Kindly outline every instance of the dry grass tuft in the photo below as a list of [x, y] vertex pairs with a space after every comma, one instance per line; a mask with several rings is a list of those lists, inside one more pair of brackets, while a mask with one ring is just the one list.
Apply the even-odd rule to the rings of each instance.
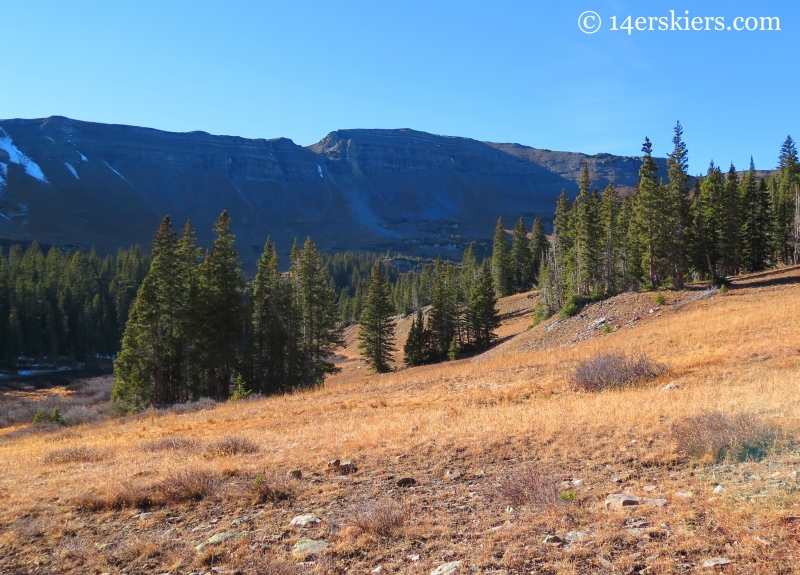
[[514, 472], [507, 475], [501, 479], [496, 495], [503, 503], [516, 507], [529, 506], [539, 508], [549, 507], [560, 501], [560, 480], [554, 473], [534, 463], [529, 463], [521, 466]]
[[275, 473], [265, 472], [253, 475], [246, 484], [249, 492], [255, 499], [257, 503], [273, 502], [293, 499], [297, 496], [299, 489], [299, 483], [296, 479]]
[[409, 513], [403, 504], [387, 498], [375, 501], [365, 500], [356, 505], [352, 513], [351, 524], [358, 530], [364, 533], [382, 536], [388, 536], [404, 525]]
[[206, 454], [213, 457], [233, 456], [243, 454], [251, 454], [259, 452], [259, 447], [251, 439], [241, 436], [226, 436], [207, 445], [205, 449]]
[[667, 372], [666, 366], [657, 362], [642, 354], [629, 358], [621, 353], [614, 352], [595, 355], [580, 362], [572, 377], [571, 382], [574, 389], [579, 390], [596, 392], [611, 389], [620, 389], [656, 378]]
[[47, 454], [44, 459], [44, 464], [58, 464], [79, 463], [94, 462], [102, 460], [108, 452], [82, 446], [78, 447], [70, 447], [54, 450]]
[[778, 437], [778, 430], [767, 425], [753, 414], [741, 413], [735, 416], [730, 416], [723, 412], [715, 411], [687, 417], [674, 423], [671, 429], [671, 436], [679, 450], [695, 457], [716, 461], [724, 459], [740, 460], [758, 459], [766, 455], [773, 446]]
[[144, 443], [141, 447], [143, 451], [152, 453], [164, 451], [194, 451], [198, 445], [194, 439], [183, 437], [165, 437]]
[[94, 492], [89, 492], [80, 497], [76, 502], [78, 508], [90, 511], [98, 511], [110, 509], [117, 510], [130, 507], [147, 508], [200, 500], [214, 493], [220, 484], [220, 476], [207, 470], [188, 469], [178, 472], [169, 474], [159, 482], [148, 485], [131, 482], [122, 483], [118, 490], [108, 495], [99, 495]]

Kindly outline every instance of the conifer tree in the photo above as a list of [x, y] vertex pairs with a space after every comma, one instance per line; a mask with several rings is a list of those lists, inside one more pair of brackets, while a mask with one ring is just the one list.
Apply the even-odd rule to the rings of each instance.
[[743, 269], [747, 272], [757, 272], [766, 269], [769, 262], [770, 230], [770, 214], [769, 193], [764, 180], [757, 181], [754, 164], [751, 158], [750, 169], [741, 183], [742, 211], [742, 223], [741, 234], [743, 251], [742, 256]]
[[575, 267], [574, 272], [570, 275], [574, 278], [571, 293], [578, 296], [588, 295], [594, 291], [598, 276], [600, 260], [600, 234], [598, 218], [598, 199], [590, 191], [591, 182], [588, 167], [588, 163], [584, 160], [579, 181], [579, 194], [576, 200], [574, 210], [574, 248], [575, 252], [570, 261]]
[[599, 210], [599, 240], [601, 249], [600, 262], [601, 270], [600, 274], [603, 294], [612, 295], [618, 291], [618, 261], [620, 248], [618, 222], [621, 203], [617, 192], [612, 183], [609, 183], [602, 195]]
[[546, 236], [543, 223], [540, 218], [535, 218], [532, 225], [529, 249], [531, 253], [531, 265], [532, 281], [537, 283], [541, 267], [546, 258], [546, 252], [550, 246]]
[[381, 269], [380, 263], [376, 262], [373, 269], [360, 321], [359, 340], [359, 347], [362, 359], [374, 372], [383, 373], [390, 371], [392, 355], [395, 350], [394, 343], [394, 309], [390, 300], [390, 289], [387, 279]]
[[530, 290], [533, 283], [533, 274], [532, 255], [530, 251], [527, 228], [522, 217], [516, 222], [512, 237], [512, 246], [510, 256], [512, 271], [512, 287], [514, 292], [518, 293]]
[[658, 168], [652, 157], [652, 145], [649, 138], [645, 138], [645, 142], [642, 149], [644, 153], [642, 165], [639, 172], [640, 178], [636, 195], [636, 204], [633, 221], [635, 238], [641, 245], [642, 259], [642, 265], [651, 289], [659, 287], [664, 277], [664, 263], [666, 249], [668, 224], [671, 217], [669, 213], [670, 206], [663, 187], [659, 185], [656, 179]]
[[690, 209], [689, 193], [688, 156], [687, 148], [682, 138], [683, 132], [681, 124], [677, 122], [674, 131], [673, 143], [674, 147], [667, 160], [668, 174], [670, 182], [668, 188], [668, 205], [665, 215], [669, 215], [672, 223], [671, 230], [668, 230], [668, 241], [674, 287], [680, 288], [684, 287], [686, 271], [691, 242]]
[[404, 357], [405, 361], [408, 365], [413, 367], [425, 364], [430, 360], [430, 333], [425, 327], [423, 314], [421, 309], [418, 309], [410, 329], [404, 348]]
[[493, 244], [492, 261], [492, 268], [495, 292], [501, 297], [509, 296], [512, 292], [512, 271], [511, 256], [502, 217], [499, 217], [496, 227]]
[[493, 280], [489, 262], [485, 259], [476, 280], [470, 290], [467, 318], [468, 328], [472, 335], [471, 339], [478, 350], [487, 347], [497, 338], [495, 331], [500, 324], [500, 317], [496, 297], [493, 290]]

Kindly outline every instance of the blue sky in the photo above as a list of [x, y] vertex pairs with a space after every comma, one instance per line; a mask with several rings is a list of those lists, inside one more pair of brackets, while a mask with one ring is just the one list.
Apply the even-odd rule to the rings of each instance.
[[[650, 137], [659, 156], [667, 153], [675, 120], [683, 123], [692, 173], [704, 172], [710, 160], [745, 168], [752, 153], [759, 168], [774, 167], [780, 145], [788, 133], [799, 138], [797, 51], [800, 3], [763, 0], [755, 2], [565, 0], [560, 2], [529, 1], [315, 2], [301, 0], [201, 2], [44, 2], [28, 1], [0, 3], [2, 74], [0, 81], [0, 118], [30, 118], [63, 115], [82, 120], [139, 125], [174, 131], [196, 130], [249, 137], [287, 137], [304, 146], [316, 142], [332, 130], [346, 128], [412, 128], [429, 132], [561, 150], [638, 155], [644, 135]], [[722, 16], [728, 26], [736, 16], [779, 16], [781, 32], [713, 31], [609, 31], [613, 15], [621, 25], [626, 17], [669, 16], [670, 10], [693, 17]], [[578, 29], [578, 16], [586, 10], [596, 11], [604, 21], [601, 30], [589, 36]]]

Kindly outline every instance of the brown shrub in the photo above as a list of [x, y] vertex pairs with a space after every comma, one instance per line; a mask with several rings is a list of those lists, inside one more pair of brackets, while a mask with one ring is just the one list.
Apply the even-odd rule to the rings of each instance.
[[356, 505], [352, 513], [351, 524], [362, 532], [383, 536], [391, 535], [397, 529], [403, 526], [407, 517], [407, 511], [404, 505], [387, 498], [375, 501], [364, 501]]
[[192, 451], [196, 449], [198, 443], [194, 439], [182, 437], [164, 437], [159, 439], [150, 441], [143, 444], [140, 448], [144, 451], [152, 453], [162, 451]]
[[704, 458], [717, 461], [726, 458], [737, 460], [757, 459], [765, 456], [778, 438], [778, 430], [767, 425], [753, 414], [742, 413], [732, 417], [722, 412], [715, 411], [683, 418], [672, 425], [670, 434], [678, 449], [694, 457]]
[[251, 454], [259, 451], [258, 447], [251, 439], [241, 436], [227, 436], [211, 443], [205, 449], [206, 454], [210, 456], [230, 456], [242, 454]]
[[120, 509], [130, 507], [148, 508], [191, 501], [198, 501], [214, 493], [220, 484], [219, 476], [209, 471], [203, 470], [189, 469], [170, 474], [158, 482], [148, 485], [128, 481], [121, 484], [118, 490], [109, 494], [99, 494], [93, 491], [86, 492], [76, 500], [77, 508], [89, 511], [97, 511], [109, 509]]
[[505, 476], [499, 484], [496, 495], [503, 503], [516, 507], [529, 506], [541, 508], [553, 505], [560, 501], [560, 480], [556, 475], [534, 463], [529, 463], [519, 467], [516, 471]]
[[294, 499], [298, 493], [299, 483], [296, 479], [283, 475], [266, 471], [247, 477], [246, 488], [247, 492], [259, 503], [272, 502]]
[[573, 389], [587, 391], [600, 391], [608, 389], [618, 389], [641, 383], [659, 376], [667, 372], [666, 366], [652, 360], [642, 353], [629, 359], [626, 355], [619, 353], [609, 353], [596, 355], [580, 362], [572, 376], [571, 381]]
[[77, 447], [70, 447], [54, 450], [47, 454], [44, 459], [44, 463], [49, 464], [57, 464], [78, 463], [93, 462], [101, 460], [106, 456], [107, 452], [83, 446]]

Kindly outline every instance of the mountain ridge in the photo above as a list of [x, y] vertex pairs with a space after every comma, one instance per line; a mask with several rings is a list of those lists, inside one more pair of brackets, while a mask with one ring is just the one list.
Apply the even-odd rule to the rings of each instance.
[[[178, 228], [191, 219], [202, 245], [210, 245], [212, 222], [224, 208], [232, 215], [241, 255], [248, 266], [256, 260], [268, 235], [277, 242], [282, 254], [288, 252], [294, 238], [312, 237], [322, 250], [397, 251], [417, 255], [454, 255], [470, 241], [486, 250], [498, 216], [503, 216], [509, 225], [520, 216], [549, 218], [562, 187], [574, 196], [579, 168], [586, 159], [596, 187], [602, 189], [611, 180], [625, 192], [637, 183], [639, 159], [634, 157], [552, 151], [513, 143], [494, 143], [456, 136], [442, 136], [411, 129], [336, 129], [314, 144], [302, 146], [285, 137], [269, 139], [210, 134], [202, 131], [172, 132], [143, 127], [80, 121], [57, 115], [41, 119], [0, 120], [0, 239], [7, 241], [38, 241], [48, 244], [108, 252], [137, 243], [147, 247], [160, 218], [169, 213]], [[658, 166], [665, 171], [665, 160], [661, 158]]]

